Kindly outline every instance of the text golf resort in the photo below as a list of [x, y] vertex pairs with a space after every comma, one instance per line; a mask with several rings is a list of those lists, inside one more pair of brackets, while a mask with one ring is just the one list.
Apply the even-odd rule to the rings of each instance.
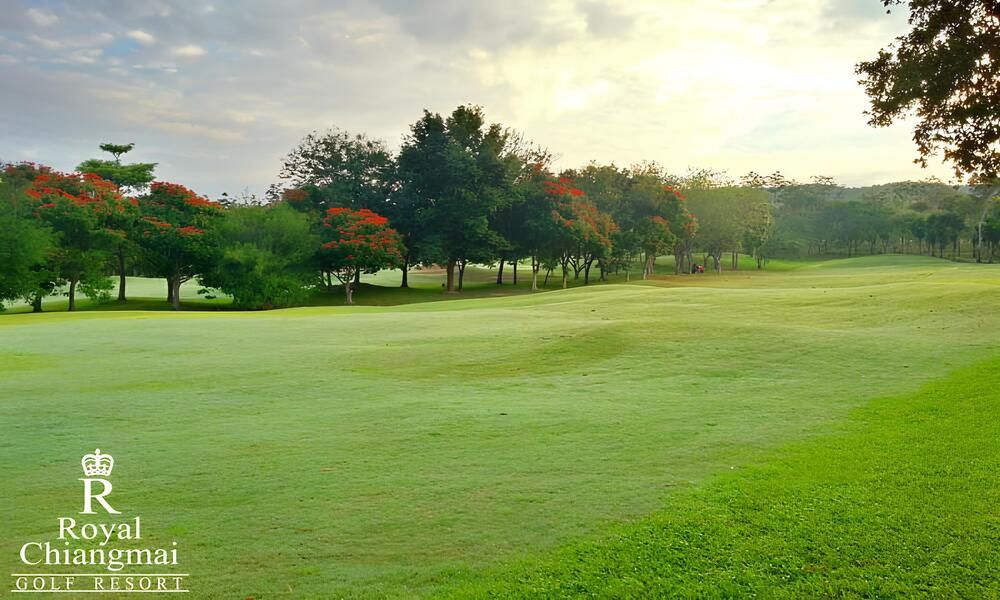
[[[104, 592], [114, 593], [131, 592], [189, 592], [185, 587], [186, 573], [176, 572], [179, 564], [177, 542], [172, 540], [168, 547], [142, 547], [144, 533], [140, 515], [126, 518], [113, 507], [109, 498], [113, 488], [109, 478], [114, 467], [114, 457], [97, 449], [93, 453], [84, 455], [81, 461], [84, 477], [79, 479], [83, 484], [83, 505], [78, 517], [56, 517], [55, 538], [25, 542], [20, 548], [19, 557], [24, 572], [13, 573], [13, 586], [10, 591], [15, 593]], [[99, 515], [113, 520], [104, 522], [89, 520]]]

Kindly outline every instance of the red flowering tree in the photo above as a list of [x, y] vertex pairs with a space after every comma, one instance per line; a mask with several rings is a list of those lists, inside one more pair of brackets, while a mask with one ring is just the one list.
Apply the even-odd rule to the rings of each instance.
[[564, 289], [568, 284], [568, 273], [571, 266], [577, 279], [581, 270], [585, 273], [585, 284], [589, 284], [590, 269], [594, 261], [609, 254], [613, 246], [610, 236], [619, 229], [611, 216], [600, 211], [595, 204], [587, 199], [583, 191], [573, 185], [572, 180], [564, 177], [555, 182], [549, 181], [543, 184], [547, 193], [555, 201], [550, 215], [557, 226], [555, 246], [559, 262], [562, 268], [563, 284]]
[[[655, 167], [635, 168], [630, 175], [630, 185], [624, 197], [629, 208], [628, 230], [632, 233], [637, 250], [644, 255], [643, 279], [653, 274], [656, 257], [681, 248], [686, 240], [693, 234], [691, 216], [687, 209], [685, 196], [675, 187], [665, 182], [667, 176]], [[678, 266], [686, 254], [681, 253], [678, 259]]]
[[69, 311], [75, 310], [77, 286], [82, 283], [86, 288], [86, 292], [93, 297], [107, 294], [110, 284], [104, 270], [113, 244], [123, 232], [105, 226], [109, 216], [123, 209], [127, 203], [118, 192], [117, 185], [93, 174], [66, 174], [48, 171], [39, 173], [25, 193], [35, 205], [35, 214], [54, 231], [57, 237], [57, 247], [50, 257], [51, 271], [56, 278], [68, 284]]
[[180, 309], [180, 286], [200, 272], [206, 270], [214, 255], [215, 241], [208, 234], [222, 214], [222, 205], [198, 195], [182, 185], [163, 182], [155, 182], [151, 185], [149, 194], [138, 200], [140, 216], [137, 222], [137, 239], [155, 273], [167, 280], [168, 300], [176, 311]]
[[332, 274], [344, 285], [347, 305], [353, 302], [353, 282], [357, 273], [401, 265], [403, 255], [402, 239], [397, 232], [389, 226], [386, 218], [367, 209], [354, 210], [347, 208], [334, 207], [327, 210], [321, 234], [323, 241], [319, 257], [324, 274]]

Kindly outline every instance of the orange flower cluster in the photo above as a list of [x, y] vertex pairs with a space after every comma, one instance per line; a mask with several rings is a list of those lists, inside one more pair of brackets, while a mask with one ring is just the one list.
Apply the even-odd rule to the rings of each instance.
[[370, 210], [365, 208], [355, 211], [349, 208], [335, 207], [327, 210], [327, 216], [334, 216], [346, 214], [351, 216], [352, 219], [357, 220], [360, 225], [368, 225], [380, 227], [388, 224], [388, 219]]
[[664, 190], [673, 194], [679, 201], [684, 202], [686, 199], [684, 195], [676, 188], [674, 186], [664, 185]]
[[[30, 187], [25, 192], [27, 196], [41, 203], [38, 208], [53, 208], [62, 200], [68, 201], [78, 206], [85, 206], [99, 213], [107, 213], [125, 210], [119, 203], [122, 199], [115, 184], [94, 174], [68, 174], [56, 172], [49, 169], [38, 169]], [[17, 167], [12, 171], [9, 166], [4, 172], [17, 172]]]
[[583, 190], [572, 186], [572, 180], [564, 177], [557, 182], [547, 181], [542, 182], [547, 194], [558, 196], [562, 196], [567, 195], [577, 197], [585, 196]]
[[152, 196], [165, 195], [180, 199], [187, 204], [192, 206], [216, 209], [223, 209], [220, 204], [197, 194], [183, 185], [166, 182], [153, 182], [150, 189]]
[[396, 231], [388, 226], [388, 219], [368, 209], [355, 210], [341, 207], [327, 209], [327, 215], [324, 219], [324, 227], [335, 230], [331, 239], [322, 245], [324, 249], [343, 253], [343, 260], [350, 262], [385, 262], [401, 258], [400, 238]]

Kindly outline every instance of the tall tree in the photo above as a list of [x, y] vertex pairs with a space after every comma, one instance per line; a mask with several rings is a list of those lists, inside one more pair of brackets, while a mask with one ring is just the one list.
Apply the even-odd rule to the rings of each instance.
[[[316, 233], [321, 233], [322, 223], [329, 208], [342, 207], [357, 210], [365, 208], [384, 214], [390, 210], [390, 196], [396, 188], [396, 161], [382, 140], [373, 139], [363, 134], [352, 134], [337, 128], [332, 128], [323, 133], [311, 132], [284, 159], [280, 177], [293, 185], [297, 193], [289, 198], [293, 207], [311, 213]], [[355, 284], [359, 281], [361, 271], [357, 271]]]
[[872, 105], [868, 113], [871, 125], [881, 127], [889, 125], [898, 119], [915, 114], [917, 122], [912, 135], [919, 153], [918, 163], [926, 166], [928, 157], [942, 150], [945, 159], [952, 163], [958, 175], [991, 178], [1000, 176], [1000, 120], [997, 116], [996, 104], [1000, 82], [1000, 4], [995, 0], [882, 0], [886, 7], [908, 4], [911, 30], [879, 53], [873, 60], [859, 63], [856, 69]]
[[138, 239], [153, 273], [166, 279], [168, 291], [167, 298], [174, 310], [180, 310], [180, 288], [183, 283], [210, 269], [211, 261], [217, 252], [214, 245], [218, 240], [206, 233], [214, 228], [222, 214], [222, 206], [197, 194], [182, 185], [163, 182], [154, 182], [147, 195], [139, 198], [139, 209], [142, 215], [138, 221]]
[[93, 173], [116, 184], [123, 193], [142, 193], [154, 179], [153, 172], [158, 163], [141, 163], [121, 164], [121, 156], [134, 149], [134, 143], [124, 144], [105, 143], [100, 145], [101, 150], [112, 154], [114, 160], [88, 159], [77, 166], [77, 171], [83, 173]]
[[394, 159], [383, 141], [370, 138], [363, 134], [352, 134], [340, 129], [333, 128], [323, 133], [315, 132], [308, 134], [285, 158], [279, 176], [295, 187], [306, 191], [305, 203], [299, 202], [297, 208], [310, 207], [322, 217], [327, 209], [334, 207], [346, 207], [356, 210], [364, 208], [376, 211], [383, 210], [394, 184]]
[[386, 218], [367, 209], [356, 210], [335, 207], [328, 209], [325, 219], [322, 240], [322, 249], [319, 256], [321, 267], [325, 272], [331, 273], [343, 284], [347, 304], [353, 304], [353, 285], [359, 272], [398, 266], [403, 252], [401, 240], [397, 232], [389, 226]]
[[589, 285], [589, 275], [592, 263], [599, 258], [609, 256], [613, 247], [612, 236], [618, 227], [609, 214], [601, 212], [593, 202], [586, 198], [586, 194], [574, 185], [572, 179], [564, 176], [555, 181], [544, 182], [546, 193], [554, 199], [551, 217], [556, 225], [556, 232], [554, 243], [557, 257], [562, 269], [562, 285], [565, 289], [568, 284], [568, 272], [571, 265], [577, 278], [582, 270], [585, 274], [584, 283]]
[[770, 214], [767, 194], [762, 190], [749, 187], [721, 187], [717, 188], [697, 188], [688, 191], [688, 206], [698, 217], [699, 226], [696, 244], [713, 259], [713, 267], [716, 272], [721, 272], [721, 260], [723, 252], [732, 251], [735, 255], [745, 241], [752, 244], [751, 249], [761, 247], [766, 241]]
[[455, 291], [455, 267], [460, 264], [463, 268], [459, 276], [459, 286], [465, 263], [471, 260], [482, 260], [497, 255], [499, 248], [506, 246], [506, 240], [490, 227], [490, 217], [509, 203], [514, 192], [513, 185], [521, 164], [518, 156], [511, 151], [512, 133], [497, 124], [487, 125], [481, 107], [460, 105], [447, 119], [425, 110], [423, 117], [412, 126], [401, 150], [399, 158], [400, 177], [406, 200], [413, 203], [412, 210], [418, 215], [424, 235], [420, 241], [420, 256], [425, 261], [446, 265], [446, 292]]
[[65, 174], [53, 172], [38, 175], [26, 193], [34, 201], [38, 217], [55, 232], [57, 239], [56, 250], [50, 256], [53, 272], [68, 283], [69, 311], [75, 310], [77, 288], [82, 284], [90, 297], [105, 296], [110, 286], [104, 270], [108, 257], [119, 232], [101, 226], [102, 215], [123, 209], [121, 196], [116, 185], [93, 174]]
[[[114, 160], [89, 159], [77, 166], [77, 171], [84, 173], [92, 173], [116, 184], [122, 194], [136, 194], [145, 191], [154, 178], [153, 172], [158, 163], [141, 163], [121, 164], [121, 156], [134, 149], [134, 143], [124, 144], [105, 143], [100, 145], [100, 149], [113, 155]], [[107, 221], [104, 225], [121, 233], [117, 238], [113, 252], [115, 265], [119, 277], [118, 294], [118, 301], [122, 303], [126, 302], [126, 282], [128, 258], [138, 253], [134, 238], [136, 221], [138, 217], [137, 210], [111, 211], [104, 215]]]

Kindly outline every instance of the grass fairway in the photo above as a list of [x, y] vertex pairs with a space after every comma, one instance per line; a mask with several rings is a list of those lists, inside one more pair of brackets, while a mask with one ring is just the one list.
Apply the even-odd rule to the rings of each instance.
[[[955, 439], [991, 414], [995, 434], [996, 402], [953, 408], [976, 394], [937, 393], [927, 383], [1000, 354], [1000, 268], [907, 257], [886, 257], [812, 264], [785, 272], [689, 277], [513, 296], [383, 307], [320, 307], [256, 313], [91, 312], [0, 316], [0, 450], [5, 468], [0, 569], [13, 573], [21, 543], [53, 538], [56, 517], [79, 511], [79, 456], [98, 447], [115, 456], [115, 508], [143, 518], [145, 545], [177, 545], [195, 597], [376, 597], [488, 591], [616, 592], [586, 583], [622, 567], [616, 557], [627, 557], [649, 573], [687, 563], [659, 551], [692, 531], [691, 579], [708, 566], [737, 591], [782, 585], [787, 594], [898, 593], [922, 589], [891, 563], [870, 562], [873, 576], [895, 579], [900, 587], [845, 588], [852, 572], [832, 559], [865, 542], [851, 523], [895, 523], [901, 540], [937, 548], [950, 525], [964, 557], [966, 529], [986, 524], [995, 535], [997, 522], [929, 514], [952, 496], [963, 511], [981, 506], [962, 494], [997, 485], [996, 472], [961, 462], [966, 443], [997, 455], [983, 436]], [[949, 482], [929, 497], [928, 512], [904, 538], [906, 506], [862, 502], [855, 486], [866, 457], [882, 457], [886, 478], [919, 489], [922, 481]], [[832, 587], [795, 587], [802, 532], [818, 540], [813, 565]], [[968, 565], [970, 587], [996, 571], [996, 552]], [[857, 435], [866, 453], [837, 455], [819, 447]], [[836, 469], [829, 485], [809, 478], [827, 454]], [[545, 573], [569, 574], [587, 588], [558, 588]], [[591, 550], [609, 536], [623, 538], [620, 554]], [[680, 531], [659, 526], [694, 518], [694, 526]], [[955, 476], [933, 470], [937, 453]], [[658, 589], [699, 590], [678, 580]], [[869, 562], [851, 566], [864, 579]], [[755, 566], [753, 582], [738, 566]], [[931, 435], [928, 446], [902, 452]], [[713, 545], [718, 528], [730, 536]], [[947, 423], [927, 423], [938, 411]], [[616, 523], [639, 518], [631, 530]], [[841, 524], [836, 500], [845, 497]]]
[[598, 542], [576, 543], [539, 559], [515, 563], [484, 576], [477, 574], [445, 595], [453, 597], [606, 597], [610, 598], [703, 597], [937, 597], [992, 598], [1000, 597], [1000, 534], [998, 473], [1000, 469], [1000, 360], [991, 360], [925, 386], [917, 393], [880, 399], [852, 414], [850, 420], [832, 434], [777, 451], [763, 464], [722, 476], [704, 488], [680, 494], [653, 515], [615, 530]]

